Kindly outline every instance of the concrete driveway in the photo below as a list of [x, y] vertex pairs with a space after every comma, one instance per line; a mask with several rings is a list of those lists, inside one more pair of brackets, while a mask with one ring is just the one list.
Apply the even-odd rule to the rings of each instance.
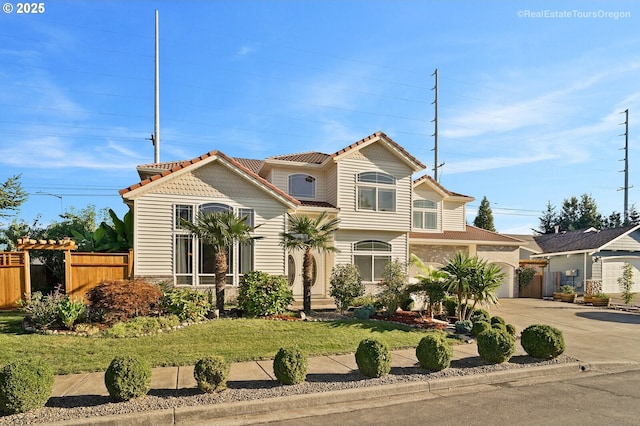
[[565, 339], [566, 347], [566, 354], [584, 362], [595, 364], [610, 364], [634, 362], [640, 364], [640, 315], [610, 309], [553, 301], [522, 298], [524, 299], [500, 299], [500, 305], [490, 309], [490, 314], [502, 316], [507, 322], [515, 325], [519, 331], [532, 324], [548, 324], [554, 326], [562, 331]]

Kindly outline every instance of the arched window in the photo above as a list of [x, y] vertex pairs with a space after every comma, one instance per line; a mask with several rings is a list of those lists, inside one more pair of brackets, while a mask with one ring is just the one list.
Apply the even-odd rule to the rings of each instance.
[[294, 197], [301, 198], [315, 198], [316, 185], [316, 180], [313, 176], [306, 174], [291, 174], [288, 179], [289, 194]]
[[362, 210], [385, 211], [396, 211], [396, 191], [395, 187], [396, 181], [395, 177], [382, 172], [363, 172], [358, 174], [356, 179], [357, 183], [357, 209]]
[[438, 216], [437, 203], [431, 200], [421, 199], [413, 200], [413, 229], [425, 229], [434, 230], [438, 228]]
[[208, 203], [200, 206], [199, 211], [202, 213], [210, 213], [226, 211], [231, 211], [233, 210], [231, 206], [225, 204], [219, 203]]
[[353, 247], [354, 253], [354, 263], [359, 270], [362, 280], [366, 282], [375, 282], [382, 279], [383, 272], [386, 264], [392, 260], [391, 254], [392, 248], [391, 244], [383, 241], [373, 240], [364, 240], [354, 243]]

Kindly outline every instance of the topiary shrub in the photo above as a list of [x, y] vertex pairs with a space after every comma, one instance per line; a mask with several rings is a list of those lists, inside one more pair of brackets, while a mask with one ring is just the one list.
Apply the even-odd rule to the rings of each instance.
[[[491, 323], [491, 328], [498, 329], [499, 329], [508, 333], [508, 331], [506, 325], [501, 323], [493, 323], [492, 325]], [[510, 332], [509, 334], [511, 334]]]
[[22, 413], [43, 407], [46, 403], [51, 395], [53, 387], [54, 379], [53, 371], [49, 365], [40, 361], [28, 360], [17, 361], [6, 365], [0, 370], [0, 413], [11, 414]]
[[475, 323], [479, 321], [483, 321], [490, 322], [490, 316], [488, 312], [486, 310], [482, 309], [474, 309], [473, 313], [471, 314], [470, 319], [473, 323]]
[[391, 368], [391, 354], [388, 347], [383, 343], [374, 339], [364, 339], [359, 344], [355, 354], [356, 361], [359, 370], [362, 375], [373, 378], [382, 377], [389, 373]]
[[473, 323], [469, 320], [460, 320], [455, 322], [455, 329], [456, 333], [463, 334], [470, 334], [472, 331], [473, 327]]
[[281, 276], [273, 276], [261, 271], [253, 271], [245, 274], [241, 277], [238, 296], [237, 300], [239, 309], [249, 316], [262, 316], [278, 314], [284, 312], [293, 300], [293, 294], [288, 285], [286, 278]]
[[220, 356], [210, 356], [198, 360], [194, 367], [194, 377], [197, 383], [198, 390], [208, 393], [213, 393], [217, 391], [223, 391], [226, 387], [226, 382], [230, 369], [230, 367], [226, 360]]
[[151, 368], [149, 364], [139, 358], [131, 356], [117, 356], [111, 362], [105, 373], [105, 385], [111, 398], [116, 401], [126, 401], [146, 395], [150, 389], [151, 377]]
[[506, 331], [511, 335], [515, 337], [517, 333], [517, 331], [516, 327], [512, 324], [507, 324], [506, 327]]
[[172, 288], [163, 294], [160, 301], [160, 305], [163, 311], [177, 316], [182, 321], [201, 321], [205, 319], [211, 308], [207, 293], [187, 288]]
[[370, 305], [364, 305], [358, 307], [354, 309], [354, 314], [356, 318], [360, 320], [364, 320], [368, 319], [376, 312], [376, 308], [374, 306]]
[[274, 373], [279, 383], [285, 385], [289, 385], [298, 384], [304, 382], [306, 378], [308, 364], [306, 356], [299, 350], [294, 348], [280, 348], [275, 357], [273, 363], [273, 367]]
[[492, 316], [490, 322], [492, 325], [497, 323], [501, 324], [506, 325], [506, 321], [501, 317], [499, 316]]
[[491, 363], [502, 363], [508, 361], [515, 352], [516, 346], [515, 338], [504, 331], [497, 329], [491, 328], [477, 335], [477, 344], [480, 357], [484, 360]]
[[473, 334], [471, 335], [477, 336], [484, 331], [485, 331], [491, 328], [491, 324], [489, 322], [485, 321], [478, 321], [474, 323], [473, 324], [471, 333]]
[[123, 321], [138, 316], [146, 316], [159, 309], [162, 292], [158, 285], [148, 283], [143, 280], [138, 279], [134, 280], [126, 280], [104, 281], [91, 289], [87, 292], [87, 297], [91, 310], [100, 317], [100, 319], [106, 323], [111, 324], [119, 321]]
[[453, 350], [450, 345], [446, 342], [446, 335], [441, 332], [434, 332], [428, 334], [421, 339], [416, 349], [416, 356], [422, 368], [432, 371], [440, 371], [450, 366]]
[[555, 358], [564, 352], [565, 348], [565, 344], [562, 332], [556, 328], [548, 325], [536, 324], [525, 328], [521, 333], [521, 344], [525, 351], [531, 356], [535, 358], [548, 359]]

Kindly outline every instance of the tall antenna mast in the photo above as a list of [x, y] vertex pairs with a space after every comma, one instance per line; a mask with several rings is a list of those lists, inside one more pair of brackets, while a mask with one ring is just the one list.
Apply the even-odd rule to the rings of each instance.
[[155, 103], [154, 108], [154, 133], [152, 139], [154, 147], [154, 163], [160, 163], [160, 132], [159, 119], [160, 115], [159, 106], [159, 42], [158, 11], [156, 8], [155, 13], [155, 86], [154, 95]]
[[434, 137], [434, 148], [431, 150], [434, 151], [434, 165], [433, 169], [434, 173], [434, 179], [437, 183], [439, 181], [438, 176], [438, 169], [445, 163], [439, 164], [438, 153], [438, 69], [436, 68], [432, 76], [435, 76], [435, 84], [433, 88], [435, 95], [434, 100], [432, 103], [434, 106], [434, 118], [432, 121], [434, 124], [434, 132], [432, 136]]
[[629, 187], [628, 179], [629, 171], [629, 148], [628, 144], [629, 132], [628, 128], [629, 124], [628, 115], [629, 112], [627, 108], [624, 112], [620, 112], [625, 114], [625, 121], [620, 125], [625, 124], [625, 132], [620, 136], [625, 135], [625, 147], [623, 148], [625, 152], [625, 156], [623, 160], [625, 164], [623, 172], [625, 173], [624, 182], [624, 187], [618, 189], [620, 190], [624, 190], [624, 225], [628, 224], [629, 219], [628, 198], [628, 190], [632, 187]]

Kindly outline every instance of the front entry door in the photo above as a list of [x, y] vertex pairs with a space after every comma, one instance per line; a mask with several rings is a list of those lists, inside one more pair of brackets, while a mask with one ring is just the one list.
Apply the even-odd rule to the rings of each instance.
[[[293, 292], [294, 300], [302, 300], [303, 294], [303, 252], [298, 250], [289, 253], [288, 258], [288, 282]], [[323, 265], [324, 259], [324, 255], [314, 252], [312, 253], [313, 259], [312, 282], [311, 293], [312, 297], [318, 295], [322, 296], [325, 294], [324, 283], [324, 270]]]

